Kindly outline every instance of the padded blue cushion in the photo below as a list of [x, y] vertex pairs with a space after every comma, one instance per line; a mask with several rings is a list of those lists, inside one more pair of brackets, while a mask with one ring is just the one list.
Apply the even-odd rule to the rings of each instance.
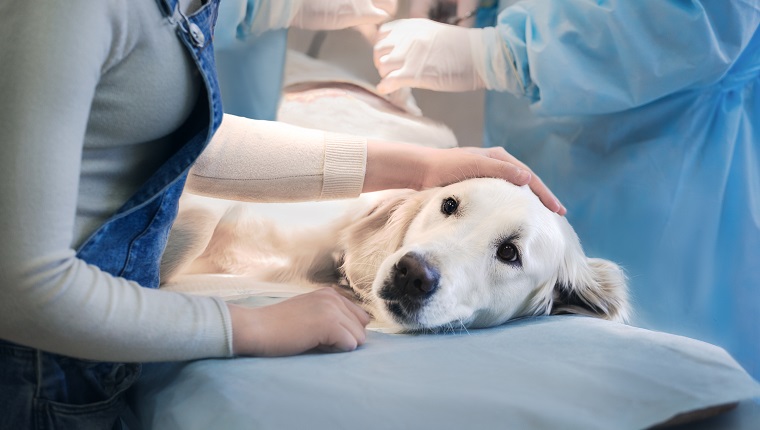
[[136, 388], [136, 407], [139, 418], [148, 429], [314, 429], [491, 428], [537, 429], [643, 429], [683, 412], [760, 397], [760, 386], [721, 348], [691, 339], [581, 316], [553, 316], [519, 320], [494, 328], [444, 334], [411, 335], [370, 332], [366, 344], [355, 352], [335, 354], [316, 353], [284, 358], [247, 358], [196, 361], [191, 363], [150, 365]]

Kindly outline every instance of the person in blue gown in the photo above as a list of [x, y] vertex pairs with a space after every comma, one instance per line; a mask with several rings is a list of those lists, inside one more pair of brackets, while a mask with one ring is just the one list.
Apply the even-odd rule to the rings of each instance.
[[[501, 2], [496, 20], [486, 27], [470, 29], [437, 23], [403, 19], [384, 25], [375, 48], [375, 62], [383, 79], [377, 89], [389, 93], [405, 86], [444, 91], [486, 90], [484, 146], [501, 146], [531, 167], [567, 206], [567, 217], [578, 233], [588, 254], [616, 260], [627, 269], [636, 313], [635, 324], [700, 339], [726, 348], [755, 378], [760, 378], [760, 2], [753, 0], [605, 0], [530, 0]], [[489, 17], [485, 9], [478, 17]]]

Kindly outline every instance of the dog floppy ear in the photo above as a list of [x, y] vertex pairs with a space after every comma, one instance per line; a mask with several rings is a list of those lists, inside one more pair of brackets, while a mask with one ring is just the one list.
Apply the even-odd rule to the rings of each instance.
[[628, 322], [629, 316], [629, 308], [627, 284], [627, 279], [622, 269], [615, 263], [607, 260], [595, 258], [587, 258], [582, 254], [573, 253], [565, 259], [554, 287], [550, 314], [583, 314], [620, 322]]

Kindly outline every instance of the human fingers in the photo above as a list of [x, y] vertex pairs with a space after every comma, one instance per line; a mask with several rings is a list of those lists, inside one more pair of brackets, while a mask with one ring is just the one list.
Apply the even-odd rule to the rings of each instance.
[[316, 348], [338, 351], [350, 351], [364, 343], [366, 336], [362, 317], [344, 304], [345, 299], [332, 289], [323, 289], [294, 297], [279, 303], [259, 308], [246, 308], [229, 305], [233, 328], [233, 351], [238, 355], [271, 356], [284, 356], [298, 354]]
[[410, 80], [405, 78], [403, 70], [395, 70], [387, 74], [388, 75], [383, 78], [380, 81], [376, 86], [378, 93], [385, 95], [390, 94], [398, 90], [409, 86], [408, 81]]
[[421, 23], [425, 23], [425, 20], [415, 19], [399, 19], [384, 23], [379, 27], [373, 49], [373, 53], [376, 58], [390, 49], [400, 46], [406, 46], [409, 42], [419, 38], [418, 32]]
[[380, 57], [376, 66], [379, 75], [383, 78], [387, 78], [394, 79], [388, 76], [394, 72], [399, 73], [399, 71], [404, 69], [405, 63], [405, 56], [401, 49], [397, 48]]
[[[380, 73], [382, 63], [387, 60], [387, 56], [393, 52], [399, 41], [392, 34], [393, 29], [397, 26], [398, 21], [394, 21], [381, 25], [377, 32], [375, 42], [373, 48], [373, 63]], [[385, 76], [382, 73], [381, 76]]]
[[402, 22], [406, 20], [400, 19], [402, 20], [396, 20], [384, 23], [379, 27], [377, 37], [376, 43], [385, 38]]
[[325, 332], [326, 338], [320, 341], [320, 345], [326, 345], [331, 348], [336, 348], [339, 350], [352, 350], [364, 343], [366, 336], [365, 326], [369, 323], [369, 316], [365, 311], [332, 288], [324, 288], [315, 293], [322, 296], [324, 309], [332, 316], [326, 320]]
[[[427, 88], [426, 82], [419, 80], [419, 71], [420, 64], [409, 59], [422, 55], [424, 48], [417, 39], [404, 37], [403, 33], [399, 30], [389, 34], [375, 45], [373, 52], [373, 59], [378, 73], [382, 79], [377, 86], [378, 93], [389, 94], [401, 88], [412, 87]], [[405, 27], [397, 27], [402, 29]]]
[[335, 288], [325, 287], [309, 293], [307, 293], [315, 296], [319, 296], [325, 300], [327, 300], [331, 306], [336, 306], [339, 310], [341, 312], [353, 318], [358, 323], [365, 326], [370, 322], [370, 316], [365, 310], [335, 289]]
[[340, 327], [326, 334], [328, 335], [313, 349], [321, 351], [334, 353], [339, 352], [349, 352], [355, 350], [361, 345], [352, 333], [343, 327]]
[[438, 90], [440, 89], [435, 82], [431, 82], [425, 79], [419, 79], [419, 68], [409, 64], [404, 60], [398, 60], [395, 62], [388, 62], [385, 70], [390, 70], [380, 81], [376, 86], [378, 93], [386, 95], [405, 88], [414, 88], [430, 90]]
[[389, 70], [390, 65], [388, 64], [389, 58], [395, 47], [394, 45], [390, 43], [384, 40], [375, 45], [373, 53], [373, 61], [378, 73], [381, 77], [385, 77], [392, 69]]
[[346, 315], [342, 315], [339, 322], [332, 326], [324, 332], [324, 335], [316, 349], [327, 352], [345, 352], [352, 351], [365, 343], [366, 339], [366, 332], [364, 326], [360, 326], [351, 318]]
[[350, 325], [335, 326], [328, 334], [326, 338], [320, 342], [317, 349], [327, 352], [347, 352], [352, 351], [363, 345], [366, 339], [366, 335], [363, 329], [359, 331], [354, 327]]
[[537, 175], [533, 174], [532, 178], [529, 184], [529, 186], [533, 192], [537, 195], [542, 203], [551, 211], [563, 216], [567, 214], [567, 210], [556, 197]]
[[387, 56], [393, 52], [394, 46], [388, 42], [383, 41], [376, 43], [373, 53], [373, 63], [381, 77], [385, 76], [381, 71], [383, 64], [387, 59]]
[[352, 318], [345, 320], [342, 326], [347, 332], [350, 336], [349, 342], [348, 346], [353, 349], [364, 344], [366, 340], [366, 330], [365, 326], [358, 323]]
[[452, 149], [439, 149], [439, 154], [431, 156], [426, 160], [420, 187], [414, 189], [423, 189], [447, 185], [470, 178], [501, 178], [519, 186], [528, 184], [531, 177], [530, 172], [511, 163], [474, 153], [469, 153], [459, 148]]
[[366, 325], [370, 322], [370, 317], [363, 309], [341, 294], [332, 288], [327, 288], [324, 294], [330, 294], [338, 300], [334, 303], [338, 308], [339, 324], [352, 335], [359, 345], [363, 344], [366, 336], [365, 329]]
[[528, 184], [533, 176], [531, 172], [512, 162], [493, 158], [484, 157], [484, 159], [478, 163], [477, 177], [496, 177], [504, 179], [514, 184], [519, 186]]
[[470, 147], [468, 148], [462, 148], [470, 152], [480, 154], [512, 164], [531, 173], [531, 178], [527, 184], [531, 189], [539, 198], [542, 203], [550, 210], [561, 215], [565, 215], [567, 210], [553, 193], [533, 171], [525, 164], [501, 147], [481, 148]]
[[361, 307], [347, 298], [342, 296], [340, 296], [346, 309], [355, 317], [357, 322], [363, 326], [368, 325], [371, 320], [371, 316]]
[[489, 156], [511, 162], [531, 172], [532, 176], [528, 185], [531, 189], [548, 209], [561, 215], [565, 215], [567, 211], [560, 201], [543, 181], [526, 165], [511, 154], [501, 147], [489, 148]]

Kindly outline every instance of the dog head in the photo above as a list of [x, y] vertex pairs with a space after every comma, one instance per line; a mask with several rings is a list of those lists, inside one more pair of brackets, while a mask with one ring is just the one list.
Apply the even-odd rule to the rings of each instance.
[[622, 322], [627, 320], [629, 308], [625, 275], [614, 262], [586, 257], [576, 234], [566, 219], [548, 210], [527, 186], [519, 187], [499, 179], [472, 179], [444, 187], [418, 192], [405, 190], [389, 193], [343, 233], [345, 254], [343, 268], [349, 283], [369, 306], [375, 316], [409, 329], [432, 329], [452, 327], [485, 327], [497, 325], [521, 316], [568, 313], [585, 314]]

